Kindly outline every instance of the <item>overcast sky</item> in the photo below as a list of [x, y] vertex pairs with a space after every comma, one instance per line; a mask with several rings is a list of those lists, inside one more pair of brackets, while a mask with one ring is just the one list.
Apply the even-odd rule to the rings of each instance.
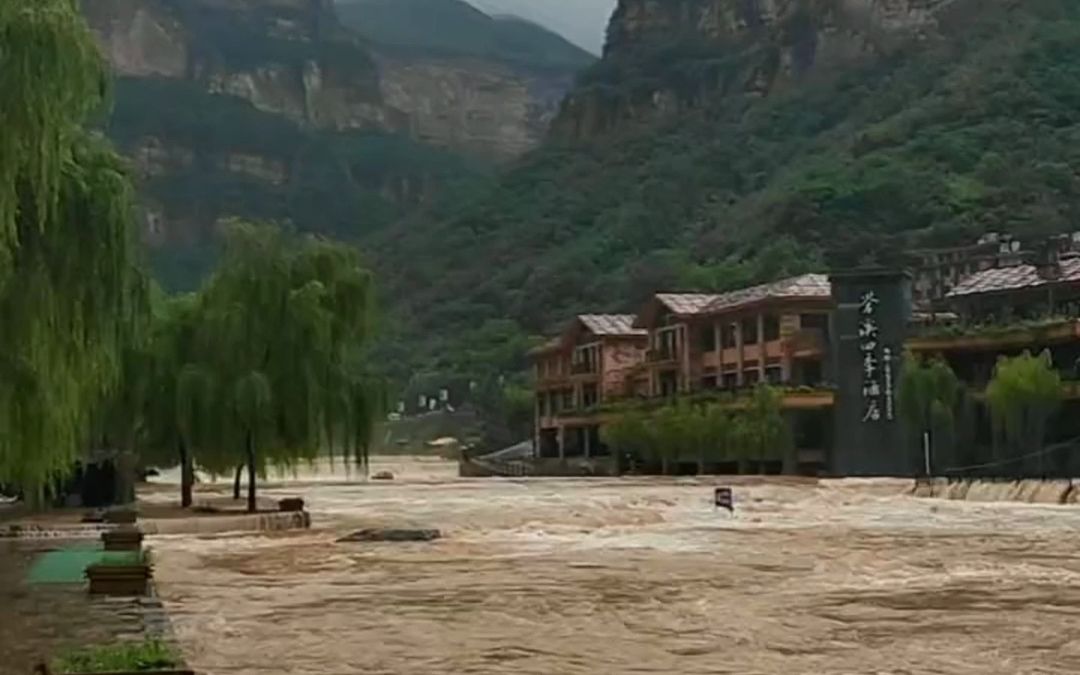
[[598, 55], [602, 50], [607, 23], [618, 0], [467, 0], [487, 12], [495, 14], [501, 13], [514, 14], [545, 26]]

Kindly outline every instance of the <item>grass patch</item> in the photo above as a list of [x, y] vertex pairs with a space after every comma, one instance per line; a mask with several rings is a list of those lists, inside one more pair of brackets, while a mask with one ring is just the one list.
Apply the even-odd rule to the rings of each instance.
[[56, 673], [98, 673], [122, 671], [137, 672], [151, 672], [179, 668], [181, 664], [180, 657], [172, 647], [158, 640], [149, 640], [141, 642], [122, 643], [114, 645], [101, 646], [74, 651], [57, 658], [52, 662], [52, 670]]

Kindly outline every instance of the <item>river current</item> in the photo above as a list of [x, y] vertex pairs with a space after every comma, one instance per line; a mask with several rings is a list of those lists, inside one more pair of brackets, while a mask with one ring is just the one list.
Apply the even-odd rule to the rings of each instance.
[[[305, 475], [263, 491], [268, 497], [303, 495], [313, 515], [313, 530], [287, 533], [153, 538], [159, 590], [192, 667], [209, 675], [319, 674], [420, 675], [476, 673], [555, 675], [645, 673], [1017, 675], [1080, 673], [1080, 508], [912, 499], [902, 481], [742, 479], [457, 479], [452, 465], [435, 460], [392, 460], [395, 481], [339, 483], [345, 476]], [[377, 526], [439, 528], [444, 538], [430, 544], [337, 544], [337, 538], [359, 528]], [[713, 508], [713, 487], [734, 486], [735, 515]]]

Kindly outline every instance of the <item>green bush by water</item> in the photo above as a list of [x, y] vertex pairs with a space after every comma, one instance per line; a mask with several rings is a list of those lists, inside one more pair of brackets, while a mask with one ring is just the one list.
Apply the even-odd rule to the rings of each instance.
[[179, 657], [173, 648], [158, 640], [147, 640], [142, 642], [122, 643], [113, 645], [93, 647], [68, 653], [54, 660], [52, 668], [55, 673], [97, 673], [123, 671], [150, 672], [177, 668], [181, 665]]

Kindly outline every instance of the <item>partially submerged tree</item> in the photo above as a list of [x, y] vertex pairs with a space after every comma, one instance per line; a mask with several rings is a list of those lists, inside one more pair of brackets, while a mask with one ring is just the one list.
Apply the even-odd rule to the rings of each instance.
[[0, 4], [0, 174], [0, 431], [0, 483], [19, 484], [29, 499], [40, 501], [50, 485], [67, 474], [90, 441], [104, 414], [99, 409], [116, 384], [125, 353], [137, 333], [146, 298], [145, 279], [136, 266], [133, 239], [133, 191], [120, 160], [106, 144], [80, 128], [87, 115], [102, 104], [106, 71], [90, 32], [72, 0], [6, 0]]
[[794, 448], [788, 423], [783, 417], [781, 392], [766, 385], [760, 385], [749, 399], [742, 401], [735, 399], [699, 404], [683, 401], [672, 403], [651, 411], [635, 406], [619, 411], [602, 431], [605, 442], [617, 452], [624, 451], [660, 465], [662, 473], [669, 474], [673, 463], [695, 462], [699, 474], [703, 474], [709, 462], [738, 461], [740, 474], [748, 472], [750, 461], [756, 461], [762, 472], [767, 461], [783, 460], [787, 471], [794, 471]]
[[[1025, 456], [1042, 451], [1049, 421], [1059, 408], [1064, 394], [1060, 374], [1053, 368], [1050, 353], [1045, 351], [1036, 357], [1027, 352], [1012, 358], [1000, 358], [996, 366], [993, 379], [987, 389], [987, 396], [994, 428], [995, 442], [1006, 451], [1006, 459], [1018, 462]], [[1036, 464], [1039, 473], [1046, 471], [1045, 456], [1038, 453]]]
[[191, 358], [178, 358], [177, 441], [189, 451], [195, 451], [200, 463], [215, 474], [228, 474], [241, 463], [248, 472], [248, 510], [255, 511], [257, 475], [264, 475], [268, 466], [288, 467], [316, 457], [324, 445], [366, 467], [368, 442], [377, 410], [377, 392], [362, 370], [362, 352], [372, 330], [372, 281], [354, 249], [316, 239], [291, 237], [276, 227], [235, 222], [228, 225], [222, 266], [198, 295], [195, 352]]
[[741, 416], [742, 426], [742, 440], [749, 455], [758, 462], [759, 472], [764, 473], [766, 462], [780, 460], [786, 464], [785, 469], [790, 473], [794, 473], [794, 448], [789, 426], [783, 416], [782, 393], [778, 390], [763, 383], [756, 387], [747, 407]]
[[923, 445], [928, 438], [931, 452], [931, 463], [939, 463], [943, 454], [952, 460], [956, 455], [957, 426], [964, 412], [965, 394], [963, 385], [949, 366], [941, 359], [925, 360], [910, 354], [904, 360], [904, 366], [899, 380], [898, 409], [913, 448], [918, 448], [919, 452], [913, 452], [912, 461], [913, 466], [923, 467]]

